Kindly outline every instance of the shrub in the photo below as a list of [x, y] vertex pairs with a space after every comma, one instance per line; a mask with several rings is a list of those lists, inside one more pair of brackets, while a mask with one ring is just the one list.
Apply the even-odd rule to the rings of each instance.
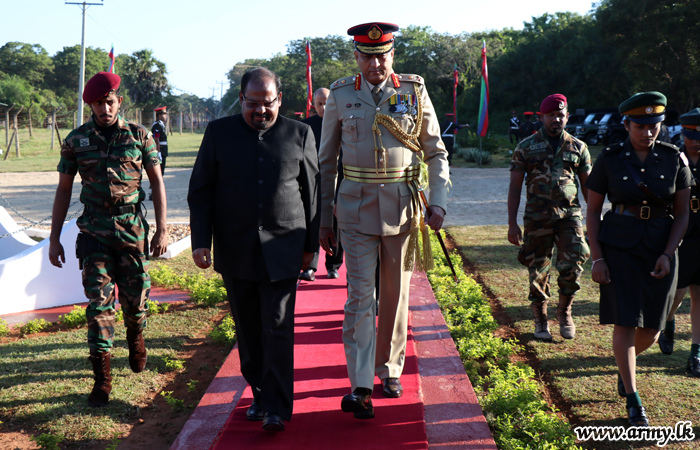
[[0, 318], [0, 336], [7, 336], [10, 332], [10, 328], [8, 324], [5, 320]]
[[209, 335], [214, 342], [225, 344], [232, 346], [236, 343], [235, 325], [234, 321], [230, 314], [225, 316], [220, 325], [216, 326], [210, 333]]
[[175, 359], [171, 359], [166, 357], [165, 359], [164, 357], [165, 364], [167, 369], [171, 371], [183, 370], [185, 367], [185, 361], [183, 360]]
[[184, 400], [173, 397], [173, 391], [162, 391], [161, 394], [164, 398], [166, 402], [171, 408], [174, 411], [180, 411], [184, 409]]
[[87, 324], [87, 317], [83, 308], [75, 304], [73, 308], [69, 313], [59, 316], [59, 321], [61, 325], [67, 328], [76, 328]]
[[64, 440], [64, 434], [53, 435], [44, 433], [38, 436], [33, 436], [29, 439], [33, 441], [43, 450], [59, 450], [58, 444]]
[[486, 150], [480, 150], [477, 148], [467, 148], [465, 149], [460, 149], [458, 152], [459, 156], [460, 156], [468, 162], [475, 163], [479, 163], [483, 165], [491, 164], [493, 158], [491, 153]]
[[207, 278], [201, 273], [190, 275], [186, 272], [181, 275], [177, 275], [170, 267], [163, 265], [159, 265], [149, 270], [152, 283], [156, 285], [168, 288], [177, 288], [185, 290], [190, 293], [190, 297], [196, 304], [211, 307], [227, 300], [227, 295], [222, 279], [218, 277]]
[[34, 319], [21, 326], [19, 329], [21, 335], [27, 335], [37, 333], [42, 331], [49, 326], [49, 322], [42, 318], [37, 318], [39, 319]]

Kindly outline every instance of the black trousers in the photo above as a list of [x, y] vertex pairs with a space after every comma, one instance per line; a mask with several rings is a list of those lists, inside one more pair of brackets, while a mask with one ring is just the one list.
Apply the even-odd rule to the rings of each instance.
[[[335, 234], [337, 242], [337, 247], [332, 247], [333, 251], [333, 255], [326, 254], [325, 265], [327, 271], [333, 270], [338, 271], [342, 265], [344, 252], [339, 236], [337, 226], [337, 222], [334, 216], [333, 221], [333, 230]], [[309, 269], [316, 271], [318, 270], [319, 252], [316, 252], [312, 261], [309, 266]]]
[[223, 278], [236, 327], [242, 374], [252, 389], [256, 400], [260, 402], [265, 412], [277, 414], [286, 420], [291, 420], [293, 400], [294, 340], [294, 315], [296, 295], [296, 278], [272, 282], [248, 281], [223, 274]]

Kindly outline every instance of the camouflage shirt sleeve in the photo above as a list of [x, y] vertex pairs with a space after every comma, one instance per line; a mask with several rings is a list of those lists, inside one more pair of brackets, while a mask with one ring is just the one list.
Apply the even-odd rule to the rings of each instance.
[[578, 170], [577, 174], [589, 173], [592, 169], [592, 165], [590, 153], [586, 144], [583, 144], [583, 147], [579, 163]]
[[60, 155], [60, 159], [57, 168], [57, 172], [75, 176], [78, 171], [78, 167], [76, 155], [74, 148], [70, 145], [71, 139], [70, 141], [71, 135], [69, 134], [63, 142], [61, 148]]
[[158, 156], [158, 152], [155, 143], [152, 132], [145, 129], [144, 127], [140, 127], [141, 138], [144, 167], [145, 168], [153, 167], [161, 164], [160, 160]]
[[515, 171], [525, 173], [527, 168], [527, 163], [524, 150], [519, 143], [514, 150], [512, 158], [509, 169], [511, 171]]

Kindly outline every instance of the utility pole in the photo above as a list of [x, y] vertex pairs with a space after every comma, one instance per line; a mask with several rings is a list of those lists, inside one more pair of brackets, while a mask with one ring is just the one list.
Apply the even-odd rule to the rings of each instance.
[[82, 12], [82, 28], [81, 49], [81, 53], [79, 75], [78, 104], [78, 111], [77, 126], [83, 125], [83, 114], [84, 102], [82, 99], [82, 94], [84, 89], [85, 79], [84, 81], [85, 71], [85, 16], [87, 7], [93, 5], [100, 6], [104, 3], [88, 3], [84, 1], [82, 3], [66, 2], [67, 5], [77, 5], [81, 6]]
[[222, 108], [223, 89], [223, 85], [227, 83], [225, 82], [219, 82], [217, 81], [218, 84], [220, 84], [220, 100], [217, 110], [218, 108], [218, 111], [216, 115], [217, 118], [220, 117], [223, 107]]

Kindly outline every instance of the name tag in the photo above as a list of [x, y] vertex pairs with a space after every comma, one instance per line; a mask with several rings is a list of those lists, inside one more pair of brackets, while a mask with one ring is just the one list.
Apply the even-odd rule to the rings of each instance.
[[541, 142], [539, 143], [535, 143], [529, 146], [529, 150], [532, 150], [545, 149], [548, 147], [548, 143], [546, 142]]
[[75, 151], [76, 153], [94, 150], [97, 150], [99, 146], [95, 145], [91, 145], [93, 146], [88, 146], [80, 147], [76, 148]]

